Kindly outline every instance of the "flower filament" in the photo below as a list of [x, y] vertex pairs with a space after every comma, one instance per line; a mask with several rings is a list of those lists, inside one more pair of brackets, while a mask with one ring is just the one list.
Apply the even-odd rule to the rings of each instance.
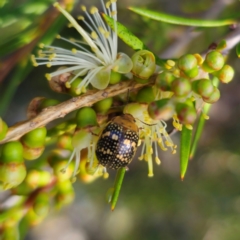
[[[155, 155], [155, 161], [159, 166], [160, 162], [158, 151], [159, 147], [165, 152], [169, 147], [174, 155], [176, 152], [176, 147], [168, 134], [166, 130], [167, 124], [162, 120], [155, 120], [150, 117], [147, 110], [148, 105], [136, 103], [132, 104], [128, 104], [124, 109], [124, 113], [132, 114], [135, 119], [140, 131], [140, 138], [143, 143], [141, 153], [139, 160], [144, 160], [148, 162], [148, 176], [151, 177], [153, 176], [153, 167], [152, 158], [153, 152]], [[154, 145], [154, 151], [152, 150]]]
[[81, 35], [84, 41], [70, 40], [57, 35], [57, 38], [69, 43], [74, 47], [71, 50], [53, 46], [47, 46], [40, 44], [43, 49], [40, 53], [38, 57], [32, 56], [32, 61], [34, 66], [43, 65], [47, 65], [48, 67], [55, 66], [67, 66], [63, 69], [60, 69], [54, 72], [46, 74], [47, 79], [50, 80], [54, 77], [64, 73], [71, 73], [72, 77], [69, 79], [68, 86], [76, 79], [79, 77], [83, 78], [78, 86], [79, 92], [85, 92], [88, 85], [90, 84], [95, 88], [100, 89], [104, 89], [109, 85], [111, 71], [113, 70], [123, 74], [129, 73], [132, 68], [132, 61], [126, 54], [117, 52], [118, 41], [117, 36], [117, 26], [116, 22], [117, 18], [116, 9], [116, 1], [107, 2], [105, 6], [102, 0], [101, 1], [104, 10], [104, 14], [107, 14], [114, 19], [114, 29], [112, 30], [103, 20], [96, 7], [92, 7], [89, 14], [84, 5], [82, 8], [88, 20], [86, 22], [83, 16], [78, 18], [85, 23], [90, 32], [84, 30], [70, 14], [59, 5], [59, 3], [55, 3], [54, 6], [68, 19], [70, 23]]

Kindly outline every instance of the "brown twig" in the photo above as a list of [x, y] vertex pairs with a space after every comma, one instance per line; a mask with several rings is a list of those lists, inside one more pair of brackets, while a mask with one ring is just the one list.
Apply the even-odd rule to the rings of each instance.
[[42, 187], [40, 187], [35, 190], [29, 195], [24, 204], [24, 205], [26, 212], [28, 211], [31, 206], [32, 208], [32, 206], [36, 199], [39, 194], [39, 193], [46, 192], [50, 190], [55, 186], [57, 182], [57, 178], [56, 177], [52, 177], [51, 181], [46, 185]]
[[149, 83], [145, 84], [139, 84], [132, 80], [130, 81], [124, 81], [118, 84], [110, 86], [106, 89], [102, 90], [92, 90], [81, 96], [72, 98], [55, 106], [50, 107], [46, 108], [41, 112], [34, 118], [21, 123], [19, 123], [9, 128], [8, 132], [6, 136], [0, 143], [1, 144], [18, 139], [25, 134], [30, 131], [34, 129], [39, 127], [44, 126], [55, 119], [62, 118], [67, 114], [82, 107], [87, 106], [91, 106], [95, 103], [106, 98], [115, 96], [128, 91], [140, 89], [144, 86], [149, 85], [155, 80], [153, 78]]

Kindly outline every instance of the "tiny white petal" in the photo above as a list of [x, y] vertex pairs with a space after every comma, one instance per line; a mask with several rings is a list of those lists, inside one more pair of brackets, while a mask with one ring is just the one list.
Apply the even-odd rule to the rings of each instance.
[[113, 65], [113, 70], [120, 73], [129, 73], [131, 70], [133, 66], [133, 64], [131, 58], [124, 53], [118, 53], [117, 58]]
[[108, 86], [110, 79], [111, 70], [108, 68], [102, 68], [96, 75], [92, 78], [91, 82], [92, 86], [98, 89], [104, 89]]
[[73, 138], [72, 139], [72, 146], [77, 149], [80, 150], [81, 150], [89, 146], [91, 142], [92, 136], [93, 135], [89, 132], [83, 129], [74, 134]]

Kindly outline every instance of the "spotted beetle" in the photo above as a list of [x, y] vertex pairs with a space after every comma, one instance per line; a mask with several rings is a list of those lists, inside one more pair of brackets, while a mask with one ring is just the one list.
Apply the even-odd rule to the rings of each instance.
[[139, 138], [139, 130], [137, 125], [136, 125], [134, 117], [130, 114], [123, 114], [112, 119], [104, 129], [97, 143], [96, 150], [96, 155], [98, 160], [100, 164], [108, 168], [114, 169], [118, 169], [126, 166], [131, 162], [136, 152], [137, 147]]

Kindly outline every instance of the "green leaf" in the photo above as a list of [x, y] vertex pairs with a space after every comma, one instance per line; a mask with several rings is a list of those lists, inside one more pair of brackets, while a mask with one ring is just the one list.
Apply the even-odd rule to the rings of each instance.
[[240, 57], [240, 42], [239, 42], [236, 47], [236, 52], [239, 59]]
[[[134, 35], [123, 25], [118, 22], [116, 22], [117, 28], [117, 33], [120, 39], [121, 39], [128, 45], [135, 50], [141, 50], [146, 48], [141, 40]], [[115, 22], [112, 18], [105, 14], [103, 12], [102, 15], [107, 24], [114, 30], [115, 28]]]
[[217, 27], [221, 26], [230, 25], [235, 23], [237, 22], [233, 19], [215, 20], [194, 19], [189, 19], [172, 15], [160, 12], [156, 12], [151, 10], [143, 9], [135, 7], [130, 7], [129, 9], [134, 12], [145, 17], [155, 20], [173, 24], [189, 26], [202, 27]]
[[196, 130], [192, 141], [190, 153], [190, 158], [191, 160], [194, 156], [197, 148], [198, 143], [202, 133], [205, 123], [206, 119], [206, 115], [209, 111], [211, 106], [211, 104], [205, 104], [203, 108], [203, 112], [201, 113], [198, 121]]
[[124, 168], [122, 168], [118, 169], [114, 184], [113, 192], [111, 202], [111, 208], [112, 212], [114, 210], [118, 199], [122, 184], [126, 170], [125, 166]]
[[180, 174], [181, 180], [183, 180], [186, 172], [189, 160], [190, 148], [191, 144], [192, 130], [190, 130], [184, 126], [183, 127], [181, 132], [180, 147]]

